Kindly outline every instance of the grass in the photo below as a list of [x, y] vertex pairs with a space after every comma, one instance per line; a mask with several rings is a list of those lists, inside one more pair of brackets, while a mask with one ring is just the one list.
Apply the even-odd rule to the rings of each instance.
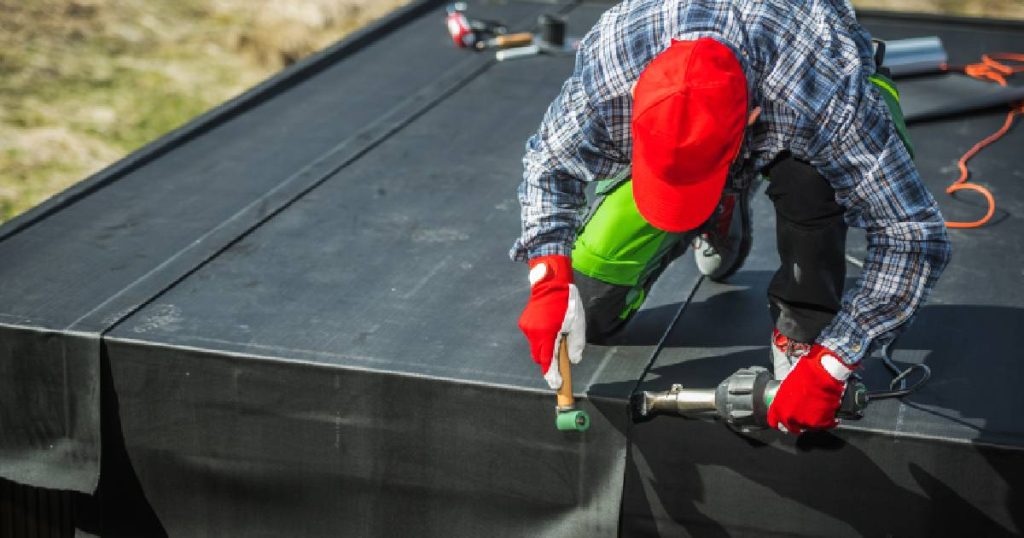
[[[286, 65], [342, 37], [346, 33], [387, 12], [406, 0], [141, 0], [0, 0], [0, 223], [8, 219], [260, 81]], [[1024, 19], [1024, 0], [857, 0], [857, 6]]]
[[8, 219], [251, 86], [285, 66], [325, 46], [404, 2], [400, 0], [181, 0], [169, 2], [147, 0], [0, 0], [0, 222]]

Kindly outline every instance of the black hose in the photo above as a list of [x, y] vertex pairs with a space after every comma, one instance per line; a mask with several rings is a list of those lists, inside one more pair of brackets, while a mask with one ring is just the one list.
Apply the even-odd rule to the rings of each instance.
[[[882, 347], [882, 362], [893, 376], [887, 391], [876, 391], [867, 393], [867, 401], [894, 398], [902, 398], [920, 389], [931, 378], [931, 370], [926, 364], [915, 364], [901, 370], [891, 358], [891, 349], [895, 347], [897, 338]], [[906, 381], [914, 371], [918, 371], [922, 374], [919, 380], [908, 386]]]

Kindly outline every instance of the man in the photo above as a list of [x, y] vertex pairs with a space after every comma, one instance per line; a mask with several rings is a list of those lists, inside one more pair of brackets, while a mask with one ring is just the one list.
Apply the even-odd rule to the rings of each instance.
[[[593, 342], [615, 331], [629, 320], [664, 267], [692, 243], [700, 270], [715, 280], [727, 277], [741, 265], [750, 245], [749, 192], [761, 172], [769, 178], [768, 194], [775, 205], [780, 266], [769, 287], [769, 305], [775, 328], [770, 340], [776, 377], [784, 380], [769, 410], [769, 425], [792, 433], [832, 427], [848, 376], [871, 348], [891, 340], [925, 299], [949, 259], [949, 245], [941, 215], [913, 165], [891, 82], [877, 74], [870, 37], [858, 24], [849, 5], [839, 0], [634, 0], [608, 10], [581, 43], [574, 70], [526, 147], [524, 180], [519, 189], [523, 230], [510, 255], [530, 265], [531, 297], [519, 321], [534, 358], [552, 389], [562, 385], [555, 358], [564, 336], [573, 362], [581, 360], [585, 334]], [[867, 230], [868, 255], [856, 287], [844, 296], [846, 224]], [[584, 225], [585, 183], [597, 180], [599, 196]]]

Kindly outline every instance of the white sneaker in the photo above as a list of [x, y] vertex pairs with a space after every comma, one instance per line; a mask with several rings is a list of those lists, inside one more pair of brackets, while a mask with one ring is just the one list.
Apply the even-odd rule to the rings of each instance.
[[732, 275], [741, 267], [749, 253], [752, 245], [752, 229], [750, 203], [750, 194], [761, 181], [755, 180], [745, 188], [739, 191], [727, 191], [723, 193], [721, 201], [702, 232], [695, 237], [692, 243], [696, 265], [702, 274], [715, 281], [721, 281]]
[[782, 381], [788, 374], [798, 359], [805, 355], [810, 351], [812, 344], [793, 341], [784, 335], [780, 333], [777, 329], [773, 329], [770, 348], [772, 353], [774, 376], [776, 380]]

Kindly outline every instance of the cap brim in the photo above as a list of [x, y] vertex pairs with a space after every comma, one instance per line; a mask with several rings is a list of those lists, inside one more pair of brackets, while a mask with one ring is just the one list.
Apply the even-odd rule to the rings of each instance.
[[635, 152], [632, 164], [633, 181], [631, 181], [635, 203], [642, 217], [655, 228], [671, 232], [684, 232], [700, 227], [713, 213], [720, 200], [728, 173], [728, 166], [710, 171], [702, 178], [692, 178], [686, 183], [673, 182], [661, 177], [650, 168], [641, 156], [643, 152]]

